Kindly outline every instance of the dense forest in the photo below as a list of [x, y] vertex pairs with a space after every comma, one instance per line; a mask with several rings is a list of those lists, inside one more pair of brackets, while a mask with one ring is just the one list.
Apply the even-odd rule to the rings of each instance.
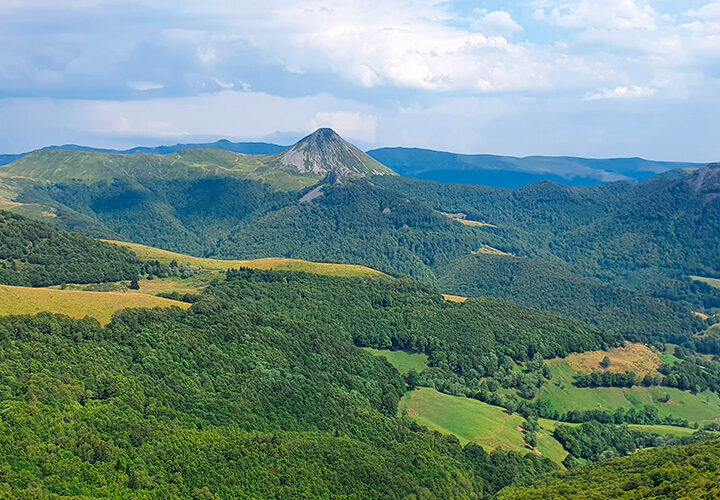
[[548, 475], [525, 486], [507, 488], [497, 497], [503, 500], [524, 500], [556, 498], [661, 498], [665, 499], [686, 498], [711, 499], [720, 497], [720, 481], [717, 473], [720, 468], [720, 439], [684, 446], [643, 450], [629, 456], [575, 468], [570, 471]]
[[625, 287], [613, 286], [597, 279], [580, 276], [571, 272], [565, 264], [511, 256], [479, 254], [455, 260], [444, 270], [436, 286], [449, 293], [470, 296], [491, 296], [506, 299], [522, 305], [548, 310], [592, 323], [602, 328], [617, 332], [633, 341], [646, 341], [650, 340], [682, 343], [688, 340], [687, 332], [697, 331], [706, 326], [691, 310], [687, 305], [642, 294]]
[[0, 284], [22, 286], [47, 286], [70, 282], [79, 283], [93, 283], [133, 279], [141, 273], [141, 262], [133, 253], [124, 248], [91, 239], [85, 236], [60, 230], [46, 224], [37, 222], [0, 210]]
[[716, 251], [720, 230], [720, 203], [717, 198], [719, 165], [711, 165], [699, 170], [668, 172], [636, 184], [622, 182], [592, 187], [567, 187], [544, 181], [515, 190], [492, 189], [480, 186], [446, 185], [398, 177], [376, 178], [375, 182], [444, 211], [465, 213], [469, 219], [491, 223], [499, 227], [492, 231], [498, 240], [497, 248], [519, 256], [563, 261], [576, 273], [633, 288], [656, 297], [687, 301], [698, 307], [720, 307], [720, 291], [687, 280], [687, 275], [715, 276], [720, 274], [720, 254]]
[[[84, 217], [112, 233], [198, 253], [228, 256], [287, 255], [366, 263], [394, 273], [412, 274], [427, 284], [405, 277], [345, 278], [245, 269], [230, 271], [199, 294], [173, 295], [194, 305], [188, 310], [125, 310], [103, 329], [95, 320], [49, 315], [0, 318], [0, 496], [29, 498], [54, 495], [126, 498], [327, 497], [389, 498], [473, 498], [496, 494], [532, 498], [589, 488], [596, 475], [606, 474], [612, 492], [624, 460], [641, 460], [654, 452], [704, 455], [716, 442], [637, 453], [623, 459], [605, 461], [646, 447], [671, 446], [711, 437], [706, 431], [685, 440], [628, 429], [627, 424], [689, 424], [660, 414], [656, 407], [560, 412], [535, 398], [536, 390], [552, 378], [545, 359], [622, 345], [623, 337], [656, 341], [676, 340], [698, 349], [700, 340], [687, 340], [699, 326], [689, 313], [689, 304], [715, 299], [701, 286], [676, 289], [673, 296], [652, 298], [624, 277], [580, 276], [549, 238], [537, 247], [544, 262], [509, 256], [470, 255], [476, 247], [517, 243], [513, 253], [523, 254], [525, 232], [466, 226], [433, 211], [434, 206], [365, 180], [326, 188], [316, 202], [297, 204], [290, 193], [277, 192], [256, 181], [213, 179], [54, 185], [33, 188], [24, 194], [52, 203], [82, 223]], [[0, 211], [0, 282], [33, 286], [137, 279], [141, 276], [190, 276], [195, 269], [138, 260], [132, 252]], [[534, 453], [486, 452], [481, 446], [424, 429], [397, 410], [401, 395], [418, 385], [489, 402], [526, 417], [526, 426], [543, 416], [581, 425], [557, 427], [554, 437], [571, 453], [565, 464], [574, 470], [527, 483], [558, 467]], [[662, 384], [692, 391], [719, 390], [720, 364], [678, 348], [679, 361], [661, 366], [657, 381], [619, 373], [576, 378], [576, 384], [607, 385]], [[544, 227], [541, 211], [560, 203], [570, 211], [556, 214], [560, 228], [583, 230], [570, 212], [588, 203], [599, 213], [611, 213], [612, 197], [551, 188], [544, 209], [516, 217], [530, 227]], [[654, 494], [690, 490], [718, 473], [687, 458], [687, 479], [667, 485], [663, 454], [650, 458], [660, 472], [652, 486], [640, 475], [616, 488], [664, 488]], [[402, 376], [388, 363], [356, 347], [414, 351], [428, 355], [428, 369]], [[444, 300], [432, 282], [469, 295], [494, 295], [457, 303]], [[525, 195], [536, 204], [546, 186], [531, 186]], [[559, 476], [569, 490], [555, 490]], [[614, 186], [618, 200], [628, 187]], [[581, 466], [580, 462], [598, 460], [599, 466]], [[525, 433], [531, 447], [537, 431]]]
[[499, 451], [489, 454], [473, 443], [462, 448], [457, 439], [427, 432], [407, 419], [396, 417], [398, 400], [407, 384], [389, 364], [358, 349], [334, 325], [276, 313], [247, 310], [230, 297], [235, 279], [197, 300], [190, 310], [125, 310], [103, 329], [93, 320], [76, 320], [47, 314], [0, 319], [0, 468], [2, 493], [13, 498], [58, 495], [127, 498], [187, 498], [346, 496], [368, 498], [406, 497], [471, 498], [494, 492], [512, 482], [553, 470], [556, 466], [541, 457]]
[[410, 279], [332, 278], [301, 273], [287, 273], [245, 269], [227, 272], [227, 280], [212, 285], [210, 291], [258, 314], [280, 314], [300, 320], [329, 325], [358, 345], [386, 349], [403, 349], [428, 354], [431, 365], [475, 380], [495, 372], [506, 357], [515, 362], [562, 356], [572, 353], [611, 347], [621, 344], [621, 337], [578, 321], [533, 309], [525, 308], [503, 300], [488, 298], [473, 299], [460, 304], [446, 301], [434, 290]]

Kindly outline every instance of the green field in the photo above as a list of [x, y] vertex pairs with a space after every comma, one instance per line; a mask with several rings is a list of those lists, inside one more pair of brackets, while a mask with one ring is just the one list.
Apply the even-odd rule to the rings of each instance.
[[[500, 447], [515, 451], [531, 451], [524, 445], [523, 434], [519, 429], [524, 419], [518, 415], [509, 415], [504, 409], [469, 398], [446, 395], [430, 388], [419, 388], [407, 393], [399, 403], [399, 412], [405, 412], [416, 421], [432, 430], [454, 435], [464, 444], [472, 441], [481, 445], [488, 451]], [[557, 441], [547, 432], [539, 432], [537, 451], [548, 458], [559, 464], [568, 454]]]
[[127, 308], [145, 308], [177, 306], [186, 309], [191, 305], [187, 303], [140, 293], [106, 292], [96, 292], [73, 290], [61, 290], [46, 288], [38, 288], [20, 287], [0, 285], [0, 316], [34, 314], [41, 312], [48, 312], [66, 315], [75, 318], [92, 317], [96, 319], [102, 324], [107, 324], [115, 312]]
[[[667, 425], [643, 425], [631, 424], [627, 427], [632, 430], [663, 435], [671, 434], [677, 436], [688, 436], [698, 431], [692, 428]], [[539, 418], [538, 422], [541, 428], [551, 432], [559, 425], [565, 425], [573, 427], [581, 424], [562, 422], [549, 419]]]
[[[551, 366], [552, 379], [539, 390], [537, 398], [548, 400], [557, 411], [602, 409], [610, 412], [622, 407], [648, 405], [657, 407], [660, 415], [679, 417], [693, 422], [704, 423], [712, 421], [720, 421], [720, 397], [715, 393], [708, 391], [696, 394], [672, 388], [656, 386], [649, 387], [637, 386], [630, 388], [601, 387], [595, 388], [578, 388], [572, 385], [574, 373], [565, 361], [554, 361], [547, 363]], [[664, 394], [670, 395], [670, 399], [666, 404], [658, 401]]]
[[705, 283], [712, 287], [716, 288], [720, 288], [720, 279], [716, 278], [703, 277], [699, 276], [690, 276], [691, 279]]
[[426, 368], [428, 359], [427, 355], [420, 353], [410, 353], [403, 351], [380, 350], [367, 347], [361, 348], [375, 356], [383, 357], [393, 366], [397, 369], [400, 374], [406, 374], [412, 369], [419, 373]]
[[[224, 275], [219, 273], [208, 272], [204, 272], [185, 278], [176, 276], [163, 278], [145, 279], [138, 280], [139, 290], [133, 290], [129, 289], [130, 281], [125, 281], [95, 284], [65, 284], [65, 290], [72, 290], [91, 291], [104, 292], [114, 292], [137, 293], [151, 295], [157, 295], [161, 293], [169, 293], [176, 292], [181, 294], [192, 293], [199, 293], [211, 283], [218, 280], [224, 279]], [[58, 284], [47, 288], [59, 290], [61, 288]]]
[[208, 270], [218, 270], [237, 269], [242, 267], [265, 270], [288, 271], [298, 271], [321, 275], [343, 277], [375, 277], [388, 276], [383, 273], [365, 266], [357, 265], [312, 262], [297, 259], [279, 258], [266, 258], [251, 260], [225, 260], [195, 257], [169, 251], [140, 244], [109, 240], [103, 240], [111, 243], [131, 249], [143, 261], [156, 260], [163, 264], [170, 264], [173, 260], [179, 264], [202, 268]]

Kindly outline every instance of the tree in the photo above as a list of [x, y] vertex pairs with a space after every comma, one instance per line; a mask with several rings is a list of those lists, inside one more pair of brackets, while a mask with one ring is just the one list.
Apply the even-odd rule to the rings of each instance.
[[132, 278], [131, 283], [130, 281], [129, 289], [134, 290], [139, 290], [140, 288], [139, 283], [137, 278]]
[[600, 363], [600, 367], [604, 369], [606, 369], [611, 365], [611, 361], [609, 357], [607, 356], [605, 356]]

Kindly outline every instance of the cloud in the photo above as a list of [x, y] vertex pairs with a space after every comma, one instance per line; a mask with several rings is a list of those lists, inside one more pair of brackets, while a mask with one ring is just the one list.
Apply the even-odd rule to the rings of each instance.
[[590, 93], [585, 96], [584, 100], [589, 101], [608, 99], [631, 99], [648, 97], [654, 95], [657, 90], [651, 87], [634, 85], [630, 87], [618, 86], [613, 89], [602, 89], [599, 91], [594, 93]]
[[573, 2], [565, 2], [560, 5], [544, 9], [537, 9], [536, 14], [537, 18], [544, 19], [558, 26], [569, 28], [589, 29], [594, 28], [613, 30], [638, 29], [657, 29], [656, 19], [658, 15], [654, 8], [643, 0], [581, 0]]
[[479, 31], [486, 34], [497, 35], [512, 35], [513, 33], [523, 31], [523, 27], [514, 21], [509, 13], [505, 11], [496, 11], [488, 12], [482, 9], [475, 9], [475, 13], [480, 15], [480, 18], [475, 21], [471, 24], [471, 29]]
[[163, 89], [164, 85], [158, 82], [138, 81], [128, 81], [127, 86], [135, 90], [142, 91], [156, 90]]
[[311, 122], [310, 128], [314, 130], [318, 128], [327, 127], [331, 128], [343, 136], [368, 143], [374, 143], [377, 139], [376, 135], [377, 127], [377, 116], [355, 112], [344, 112], [317, 112]]
[[720, 1], [716, 0], [703, 6], [698, 9], [692, 9], [685, 12], [685, 16], [699, 18], [707, 20], [720, 20]]
[[280, 133], [307, 133], [321, 126], [331, 126], [352, 139], [370, 142], [375, 140], [377, 119], [365, 105], [351, 100], [336, 98], [326, 94], [294, 98], [285, 98], [261, 92], [227, 91], [196, 96], [122, 101], [112, 101], [26, 98], [0, 100], [0, 122], [13, 124], [12, 130], [6, 130], [0, 140], [0, 150], [7, 151], [9, 143], [20, 141], [15, 150], [28, 150], [52, 143], [80, 142], [80, 138], [92, 138], [93, 143], [99, 145], [131, 145], [140, 138], [149, 143], [180, 141], [198, 137], [257, 139]]

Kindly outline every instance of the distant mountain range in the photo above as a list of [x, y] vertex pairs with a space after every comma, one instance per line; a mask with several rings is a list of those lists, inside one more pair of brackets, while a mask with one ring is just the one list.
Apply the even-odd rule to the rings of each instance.
[[519, 157], [476, 154], [461, 154], [424, 149], [395, 147], [372, 150], [367, 153], [402, 176], [445, 183], [472, 184], [514, 189], [536, 182], [549, 180], [561, 184], [571, 186], [587, 186], [623, 180], [634, 182], [644, 180], [664, 171], [685, 168], [698, 168], [705, 165], [696, 163], [652, 161], [639, 158], [625, 158], [593, 159], [564, 156], [537, 156]]
[[[570, 186], [587, 186], [623, 180], [633, 182], [640, 181], [669, 170], [685, 168], [700, 168], [704, 163], [651, 161], [640, 158], [624, 158], [594, 159], [564, 156], [537, 156], [519, 157], [479, 154], [461, 154], [416, 148], [388, 147], [368, 151], [367, 155], [403, 176], [445, 183], [460, 183], [514, 189], [536, 182], [547, 180]], [[136, 147], [124, 150], [96, 148], [71, 144], [45, 147], [41, 150], [61, 150], [117, 154], [121, 155], [142, 154], [165, 155], [190, 150], [218, 149], [248, 155], [270, 155], [282, 153], [293, 147], [261, 142], [232, 142], [228, 140], [220, 140], [215, 142], [178, 144], [152, 147]], [[11, 163], [30, 153], [0, 155], [0, 166]]]

